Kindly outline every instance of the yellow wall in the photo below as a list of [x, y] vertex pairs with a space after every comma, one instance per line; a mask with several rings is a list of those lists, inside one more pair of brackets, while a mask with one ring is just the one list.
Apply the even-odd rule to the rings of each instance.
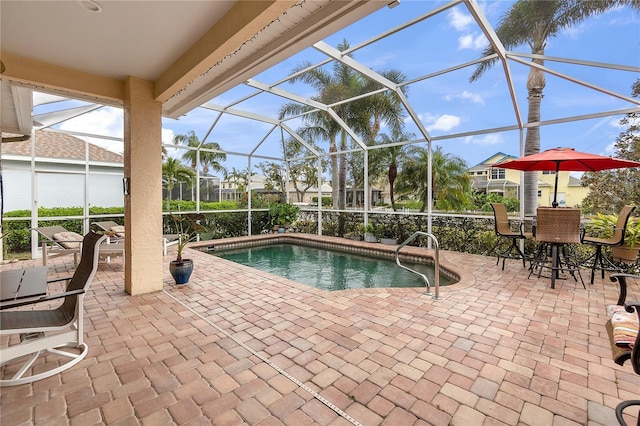
[[[581, 205], [583, 199], [587, 196], [589, 191], [588, 187], [576, 186], [568, 186], [569, 180], [570, 172], [560, 171], [558, 177], [558, 194], [564, 194], [567, 207], [573, 207]], [[539, 190], [541, 194], [538, 200], [538, 206], [551, 206], [553, 199], [553, 191], [555, 183], [555, 174], [544, 174], [539, 171], [539, 180], [548, 184], [550, 186], [539, 186]], [[521, 172], [517, 170], [505, 169], [506, 173], [505, 175], [506, 179], [519, 184], [520, 180]], [[505, 194], [508, 197], [513, 195]], [[560, 201], [561, 196], [557, 197]]]

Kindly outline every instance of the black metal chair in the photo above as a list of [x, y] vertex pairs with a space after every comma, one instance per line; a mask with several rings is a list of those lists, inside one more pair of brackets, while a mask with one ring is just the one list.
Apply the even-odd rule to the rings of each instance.
[[[607, 257], [602, 254], [602, 246], [612, 247], [624, 245], [624, 238], [628, 221], [636, 206], [626, 205], [621, 210], [618, 215], [618, 219], [613, 231], [612, 237], [608, 238], [602, 238], [590, 237], [583, 234], [581, 238], [581, 243], [595, 246], [595, 254], [591, 257], [593, 261], [589, 266], [591, 270], [590, 283], [593, 284], [596, 269], [600, 269], [602, 278], [604, 280], [605, 270], [614, 271], [620, 271], [621, 269], [611, 262]], [[588, 263], [589, 259], [584, 262]]]
[[501, 252], [498, 252], [496, 265], [498, 265], [501, 257], [503, 259], [502, 270], [504, 270], [505, 264], [505, 260], [508, 258], [521, 258], [524, 266], [526, 266], [526, 256], [518, 245], [520, 240], [525, 239], [530, 239], [534, 236], [530, 233], [523, 232], [524, 224], [520, 224], [518, 232], [511, 229], [506, 208], [504, 204], [500, 203], [490, 203], [494, 212], [494, 222], [495, 232], [498, 236], [510, 239], [511, 241], [509, 248]]
[[[0, 365], [5, 366], [2, 374], [8, 374], [8, 378], [0, 377], [0, 386], [10, 386], [28, 383], [55, 375], [75, 365], [85, 357], [89, 349], [83, 341], [83, 304], [84, 296], [97, 270], [100, 244], [106, 239], [106, 235], [90, 232], [83, 237], [80, 261], [72, 277], [47, 282], [68, 281], [65, 292], [45, 296], [32, 300], [3, 303], [0, 309], [0, 335], [19, 335], [19, 343], [0, 348]], [[62, 299], [62, 303], [57, 307], [49, 309], [17, 310], [7, 310], [34, 304], [52, 301]], [[52, 354], [56, 359], [46, 365], [54, 368], [47, 369], [40, 365], [32, 367], [35, 361], [45, 354]], [[7, 366], [10, 362], [14, 365]]]

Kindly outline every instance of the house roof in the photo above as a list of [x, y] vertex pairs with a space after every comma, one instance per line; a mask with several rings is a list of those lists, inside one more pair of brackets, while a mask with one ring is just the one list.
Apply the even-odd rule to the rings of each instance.
[[581, 178], [578, 178], [573, 176], [569, 176], [568, 185], [569, 186], [582, 186], [582, 183]]
[[502, 152], [498, 152], [479, 163], [469, 169], [469, 171], [485, 170], [486, 169], [493, 164], [498, 163], [517, 158], [517, 157]]
[[[35, 157], [55, 158], [79, 160], [85, 160], [85, 141], [68, 134], [50, 131], [35, 131], [36, 148]], [[89, 161], [123, 163], [125, 158], [121, 155], [105, 149], [94, 144], [89, 143]], [[31, 156], [31, 138], [25, 141], [5, 143], [2, 144], [2, 155], [8, 155]]]

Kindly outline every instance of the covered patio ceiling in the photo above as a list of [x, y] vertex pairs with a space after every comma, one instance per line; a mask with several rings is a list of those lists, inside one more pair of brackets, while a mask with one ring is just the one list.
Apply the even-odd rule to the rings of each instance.
[[[456, 0], [446, 3], [422, 2], [424, 11], [408, 20], [380, 31], [340, 53], [330, 36], [344, 27], [374, 12], [379, 13], [399, 5], [387, 1], [347, 2], [333, 1], [263, 2], [108, 2], [96, 13], [81, 8], [93, 2], [26, 2], [8, 1], [2, 3], [2, 59], [5, 66], [2, 81], [2, 132], [28, 134], [32, 125], [30, 97], [26, 93], [35, 90], [96, 102], [79, 109], [36, 117], [36, 128], [52, 126], [63, 120], [105, 105], [121, 106], [115, 94], [128, 74], [154, 81], [157, 100], [162, 101], [164, 116], [171, 120], [200, 113], [208, 123], [197, 133], [202, 141], [218, 141], [226, 153], [275, 160], [283, 159], [266, 146], [281, 146], [283, 137], [291, 136], [307, 144], [296, 132], [302, 115], [281, 120], [278, 115], [283, 104], [292, 102], [329, 113], [355, 141], [355, 149], [367, 149], [365, 142], [334, 113], [335, 106], [355, 100], [346, 98], [329, 106], [311, 99], [309, 86], [289, 85], [291, 68], [309, 57], [315, 58], [309, 69], [327, 69], [339, 61], [382, 87], [370, 94], [394, 91], [402, 101], [408, 132], [416, 137], [401, 143], [417, 143], [427, 141], [464, 140], [476, 136], [511, 132], [512, 153], [522, 149], [524, 128], [535, 126], [551, 126], [625, 115], [640, 110], [640, 101], [611, 85], [611, 81], [635, 81], [640, 69], [631, 57], [627, 63], [604, 63], [585, 58], [544, 57], [545, 65], [532, 64], [527, 45], [520, 51], [507, 51], [476, 0]], [[434, 56], [431, 68], [415, 70], [408, 67], [416, 56], [428, 54], [428, 45], [401, 46], [395, 37], [402, 32], [415, 33], [416, 44], [423, 34], [430, 34], [434, 43], [452, 43], [438, 38], [444, 15], [455, 12], [470, 15], [477, 31], [493, 46], [499, 60], [492, 75], [477, 91], [490, 92], [495, 101], [508, 105], [512, 112], [481, 120], [474, 118], [474, 108], [494, 108], [487, 105], [464, 105], [468, 116], [465, 128], [431, 131], [425, 123], [424, 111], [416, 108], [414, 99], [440, 96], [437, 86], [467, 79], [482, 60], [477, 53], [460, 54], [457, 63], [444, 63]], [[546, 71], [548, 85], [571, 87], [554, 95], [551, 87], [545, 93], [545, 102], [560, 103], [567, 94], [592, 92], [607, 99], [606, 107], [586, 109], [569, 105], [562, 113], [535, 123], [527, 123], [527, 94], [524, 82], [531, 66]], [[393, 65], [407, 75], [400, 84], [388, 80], [378, 71], [372, 58], [386, 54], [390, 48], [399, 56]], [[55, 80], [58, 66], [80, 77], [60, 82]], [[309, 146], [309, 155], [327, 155], [328, 149], [321, 145], [319, 151]], [[285, 61], [290, 65], [287, 73], [278, 75], [274, 70]], [[216, 133], [227, 121], [237, 131]], [[28, 17], [27, 26], [15, 24], [20, 16]], [[244, 131], [250, 127], [255, 131], [248, 137]], [[33, 38], [19, 37], [24, 33], [34, 34]], [[360, 54], [370, 59], [357, 60]]]
[[333, 1], [325, 0], [303, 1], [105, 1], [7, 1], [0, 3], [2, 79], [2, 133], [30, 134], [32, 123], [27, 118], [31, 113], [30, 91], [34, 90], [121, 107], [125, 77], [132, 76], [153, 82], [156, 100], [162, 102], [164, 116], [176, 118], [216, 95], [341, 28], [386, 5], [389, 1]]

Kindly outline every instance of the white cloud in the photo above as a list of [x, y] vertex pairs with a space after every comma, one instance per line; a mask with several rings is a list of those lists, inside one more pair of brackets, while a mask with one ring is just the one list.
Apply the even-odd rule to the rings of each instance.
[[449, 20], [449, 24], [453, 26], [456, 30], [461, 31], [465, 30], [468, 26], [472, 24], [474, 21], [471, 15], [462, 13], [460, 11], [458, 8], [452, 8], [448, 15]]
[[164, 143], [172, 143], [174, 136], [174, 131], [170, 129], [162, 128], [161, 139], [163, 144]]
[[[106, 136], [110, 137], [123, 138], [123, 113], [122, 109], [110, 107], [105, 107], [98, 110], [87, 113], [61, 123], [60, 128], [62, 130], [92, 134], [99, 136]], [[90, 143], [119, 154], [123, 154], [124, 149], [123, 142], [97, 137], [81, 137], [81, 139], [86, 140]]]
[[483, 33], [479, 33], [476, 31], [468, 33], [469, 27], [475, 23], [475, 22], [471, 15], [463, 13], [457, 8], [453, 8], [448, 14], [449, 24], [454, 27], [457, 31], [465, 33], [458, 38], [458, 50], [467, 49], [481, 50], [488, 45], [486, 38]]
[[[62, 130], [114, 137], [123, 139], [124, 123], [123, 111], [121, 109], [109, 107], [105, 107], [100, 109], [61, 123], [60, 128]], [[122, 154], [124, 149], [123, 142], [99, 138], [85, 137], [81, 137], [91, 143], [112, 151]], [[174, 131], [163, 127], [161, 137], [163, 143], [171, 143], [174, 135]]]
[[502, 135], [498, 134], [486, 134], [488, 135], [476, 136], [470, 136], [464, 139], [466, 144], [472, 144], [476, 145], [487, 146], [499, 144], [504, 142]]
[[420, 117], [428, 131], [440, 130], [441, 131], [448, 131], [458, 126], [461, 122], [460, 117], [452, 115], [446, 114], [438, 116], [427, 114], [424, 118]]
[[105, 107], [98, 110], [87, 113], [62, 123], [60, 127], [63, 130], [74, 131], [93, 134], [102, 136], [123, 137], [123, 110], [110, 107]]
[[458, 38], [458, 50], [466, 49], [481, 50], [485, 48], [488, 44], [486, 37], [481, 33], [473, 33], [469, 34], [463, 35]]
[[456, 99], [469, 100], [473, 103], [482, 104], [483, 106], [484, 102], [483, 98], [479, 95], [466, 90], [461, 93], [462, 94], [456, 95], [446, 95], [444, 98], [445, 100], [450, 101]]

